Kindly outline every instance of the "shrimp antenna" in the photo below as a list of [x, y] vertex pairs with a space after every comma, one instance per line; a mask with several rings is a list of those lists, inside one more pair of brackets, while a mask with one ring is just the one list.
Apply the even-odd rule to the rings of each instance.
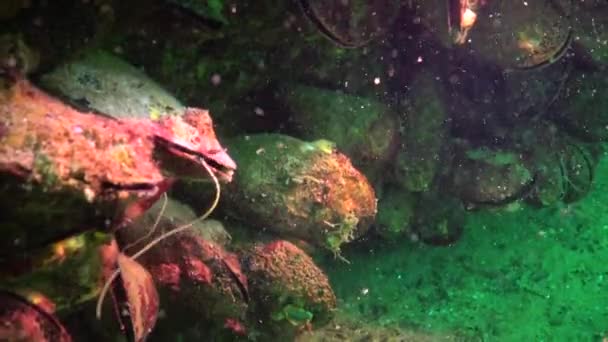
[[125, 247], [122, 249], [125, 250], [125, 251], [136, 245], [140, 243], [148, 238], [153, 235], [153, 234], [157, 228], [164, 213], [165, 212], [168, 201], [168, 197], [165, 192], [164, 194], [163, 192], [163, 203], [159, 212], [152, 227], [148, 233], [144, 236], [129, 244]]
[[[134, 260], [136, 259], [163, 240], [178, 233], [186, 230], [192, 227], [196, 222], [204, 220], [212, 213], [217, 206], [219, 202], [221, 189], [217, 178], [207, 163], [201, 158], [200, 161], [211, 178], [215, 186], [215, 196], [212, 204], [203, 215], [184, 225], [164, 233], [153, 240], [132, 256], [130, 257]], [[120, 268], [117, 268], [106, 281], [102, 289], [96, 305], [96, 315], [97, 319], [101, 319], [101, 312], [104, 299], [111, 285], [120, 272]]]

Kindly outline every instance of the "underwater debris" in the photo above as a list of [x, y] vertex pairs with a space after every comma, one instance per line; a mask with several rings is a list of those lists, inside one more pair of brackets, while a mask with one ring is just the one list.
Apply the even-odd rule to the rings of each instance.
[[246, 218], [249, 224], [258, 229], [266, 228], [283, 236], [301, 238], [338, 253], [340, 245], [363, 235], [368, 229], [376, 213], [376, 200], [373, 189], [363, 175], [353, 167], [349, 159], [340, 152], [326, 148], [327, 144], [315, 142], [305, 142], [288, 136], [276, 134], [257, 134], [229, 140], [231, 153], [239, 165], [240, 171], [228, 187], [224, 198], [228, 211], [236, 218]]
[[[144, 341], [156, 324], [159, 306], [159, 299], [155, 284], [150, 274], [142, 265], [123, 254], [119, 253], [117, 259], [118, 268], [120, 269], [121, 289], [124, 293], [124, 299], [120, 299], [120, 295], [116, 295], [119, 302], [117, 310], [121, 326], [128, 327], [132, 330], [125, 333], [130, 336], [136, 341]], [[114, 286], [120, 286], [117, 281]], [[118, 289], [114, 293], [121, 293]]]

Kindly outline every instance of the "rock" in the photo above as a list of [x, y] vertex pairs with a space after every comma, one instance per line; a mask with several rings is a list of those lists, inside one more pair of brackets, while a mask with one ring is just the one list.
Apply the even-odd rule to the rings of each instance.
[[375, 224], [375, 232], [385, 239], [390, 240], [395, 240], [411, 231], [412, 227], [415, 206], [417, 199], [415, 195], [393, 184], [386, 186], [379, 199], [377, 218]]
[[176, 330], [185, 335], [187, 340], [197, 340], [205, 336], [221, 336], [225, 334], [233, 337], [237, 332], [225, 326], [227, 322], [240, 322], [244, 319], [250, 296], [247, 277], [242, 273], [240, 264], [236, 255], [228, 252], [218, 245], [190, 233], [174, 236], [166, 239], [138, 259], [150, 272], [159, 289], [162, 307], [166, 314], [166, 319], [158, 321], [158, 336], [175, 336]]
[[101, 50], [91, 50], [77, 56], [71, 61], [59, 66], [51, 72], [42, 76], [41, 82], [44, 87], [70, 100], [74, 105], [119, 118], [147, 118], [156, 120], [165, 115], [182, 115], [186, 108], [176, 99], [141, 71], [118, 57]]
[[534, 175], [527, 166], [522, 155], [514, 151], [483, 148], [469, 149], [458, 151], [453, 163], [452, 173], [448, 182], [451, 192], [468, 204], [475, 204], [502, 205], [523, 197], [529, 193], [534, 182]]
[[21, 297], [10, 293], [2, 292], [0, 295], [0, 323], [2, 327], [0, 331], [0, 340], [7, 341], [26, 341], [49, 342], [53, 341], [62, 342], [71, 342], [72, 339], [58, 319], [51, 313]]
[[305, 329], [321, 327], [330, 321], [336, 309], [336, 298], [326, 275], [315, 264], [312, 259], [296, 246], [286, 241], [279, 240], [263, 245], [259, 244], [241, 256], [243, 266], [248, 277], [251, 291], [252, 301], [251, 321], [255, 324], [254, 329], [274, 337], [279, 337], [283, 340], [291, 340]]
[[309, 141], [321, 139], [326, 139], [335, 143], [339, 150], [348, 156], [356, 167], [363, 171], [371, 179], [382, 177], [387, 163], [394, 156], [398, 141], [397, 120], [390, 108], [375, 100], [352, 95], [339, 91], [332, 91], [306, 86], [295, 86], [289, 88], [284, 100], [291, 112], [294, 129], [299, 137]]
[[118, 120], [78, 111], [47, 95], [24, 80], [18, 80], [13, 86], [0, 92], [0, 176], [3, 180], [0, 198], [0, 211], [10, 214], [1, 216], [0, 225], [4, 237], [0, 255], [26, 251], [30, 248], [41, 247], [70, 235], [87, 230], [116, 227], [142, 214], [171, 184], [171, 178], [181, 176], [202, 180], [210, 176], [201, 161], [201, 156], [221, 180], [229, 181], [236, 166], [216, 140], [210, 117], [206, 111], [192, 109], [182, 117], [167, 116], [155, 122], [148, 119], [130, 119]]
[[[120, 242], [122, 246], [129, 246], [130, 251], [135, 250], [133, 244], [137, 242], [140, 247], [145, 245], [162, 234], [187, 224], [192, 224], [192, 227], [182, 234], [192, 234], [220, 246], [225, 247], [230, 243], [231, 237], [220, 221], [209, 219], [202, 221], [198, 221], [196, 213], [188, 206], [178, 201], [171, 198], [166, 198], [166, 204], [164, 198], [158, 201], [140, 217], [123, 229], [117, 232], [120, 237]], [[155, 229], [151, 230], [158, 219], [158, 224]]]
[[428, 244], [443, 246], [449, 245], [456, 242], [462, 234], [466, 221], [465, 211], [463, 205], [458, 199], [442, 193], [430, 192], [421, 196], [415, 208], [415, 213], [412, 224], [414, 230], [418, 239]]
[[234, 182], [224, 192], [225, 206], [232, 216], [247, 222], [258, 229], [268, 229], [281, 235], [304, 239], [329, 249], [337, 253], [341, 244], [363, 235], [368, 229], [376, 214], [376, 201], [373, 189], [363, 175], [354, 167], [346, 156], [335, 150], [332, 144], [326, 141], [306, 142], [287, 136], [276, 134], [259, 134], [232, 139], [229, 143], [230, 148], [240, 166]]
[[8, 258], [0, 258], [0, 287], [18, 293], [25, 295], [33, 293], [40, 293], [53, 302], [54, 309], [62, 313], [68, 312], [79, 305], [95, 298], [101, 289], [102, 285], [102, 275], [106, 262], [102, 254], [102, 247], [110, 240], [108, 235], [97, 232], [87, 232], [51, 244], [23, 255], [14, 255]]
[[402, 122], [401, 139], [395, 163], [395, 181], [408, 191], [417, 192], [428, 191], [438, 172], [443, 148], [449, 133], [446, 123], [447, 117], [438, 89], [430, 74], [423, 72], [418, 77], [408, 93], [403, 105], [403, 110], [400, 117]]

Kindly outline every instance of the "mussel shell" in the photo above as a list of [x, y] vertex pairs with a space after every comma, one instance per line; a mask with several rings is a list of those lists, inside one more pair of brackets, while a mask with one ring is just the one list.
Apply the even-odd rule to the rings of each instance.
[[6, 291], [0, 291], [0, 341], [62, 342], [68, 342], [72, 339], [60, 322], [51, 314], [36, 305], [17, 295]]
[[544, 66], [553, 62], [566, 52], [572, 38], [571, 15], [573, 4], [572, 0], [532, 0], [517, 2], [502, 0], [489, 1], [482, 9], [477, 21], [470, 33], [468, 42], [466, 47], [475, 53], [498, 64], [507, 69], [526, 69]]
[[562, 179], [564, 183], [565, 192], [563, 200], [566, 203], [571, 203], [582, 199], [590, 190], [593, 182], [595, 166], [597, 163], [597, 156], [592, 147], [572, 141], [568, 141], [564, 145], [560, 152], [559, 163]]
[[394, 0], [298, 0], [304, 14], [317, 28], [320, 32], [332, 41], [340, 46], [352, 48], [364, 46], [376, 38], [383, 35], [391, 25], [399, 11], [400, 1]]
[[510, 123], [516, 123], [523, 119], [537, 119], [548, 115], [548, 111], [553, 104], [557, 101], [560, 95], [565, 89], [568, 78], [572, 71], [574, 64], [572, 53], [565, 53], [557, 60], [543, 68], [525, 69], [527, 70], [517, 69], [511, 70], [503, 73], [504, 84], [505, 88], [506, 118]]
[[532, 203], [547, 206], [553, 205], [559, 202], [572, 203], [581, 199], [591, 190], [595, 174], [595, 168], [597, 164], [601, 148], [596, 145], [583, 143], [567, 136], [561, 136], [555, 145], [550, 145], [549, 147], [541, 148], [536, 156], [535, 160], [539, 162], [536, 168], [538, 179], [529, 198]]
[[535, 175], [527, 166], [518, 154], [514, 151], [488, 151], [487, 156], [471, 158], [468, 153], [463, 153], [455, 159], [453, 168], [449, 182], [450, 191], [466, 203], [473, 205], [484, 205], [497, 206], [504, 205], [524, 197], [532, 190], [535, 182]]
[[555, 105], [555, 112], [551, 117], [556, 121], [570, 134], [586, 142], [593, 142], [608, 141], [608, 113], [605, 109], [608, 104], [608, 98], [606, 90], [608, 85], [608, 73], [604, 70], [597, 70], [597, 71], [573, 73], [566, 82], [564, 90], [560, 95]]

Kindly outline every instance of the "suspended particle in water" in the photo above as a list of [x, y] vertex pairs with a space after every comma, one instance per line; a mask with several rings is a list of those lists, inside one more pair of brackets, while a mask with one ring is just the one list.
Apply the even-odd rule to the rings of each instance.
[[217, 73], [216, 73], [212, 75], [210, 80], [213, 86], [219, 86], [222, 80], [221, 79], [221, 75]]

